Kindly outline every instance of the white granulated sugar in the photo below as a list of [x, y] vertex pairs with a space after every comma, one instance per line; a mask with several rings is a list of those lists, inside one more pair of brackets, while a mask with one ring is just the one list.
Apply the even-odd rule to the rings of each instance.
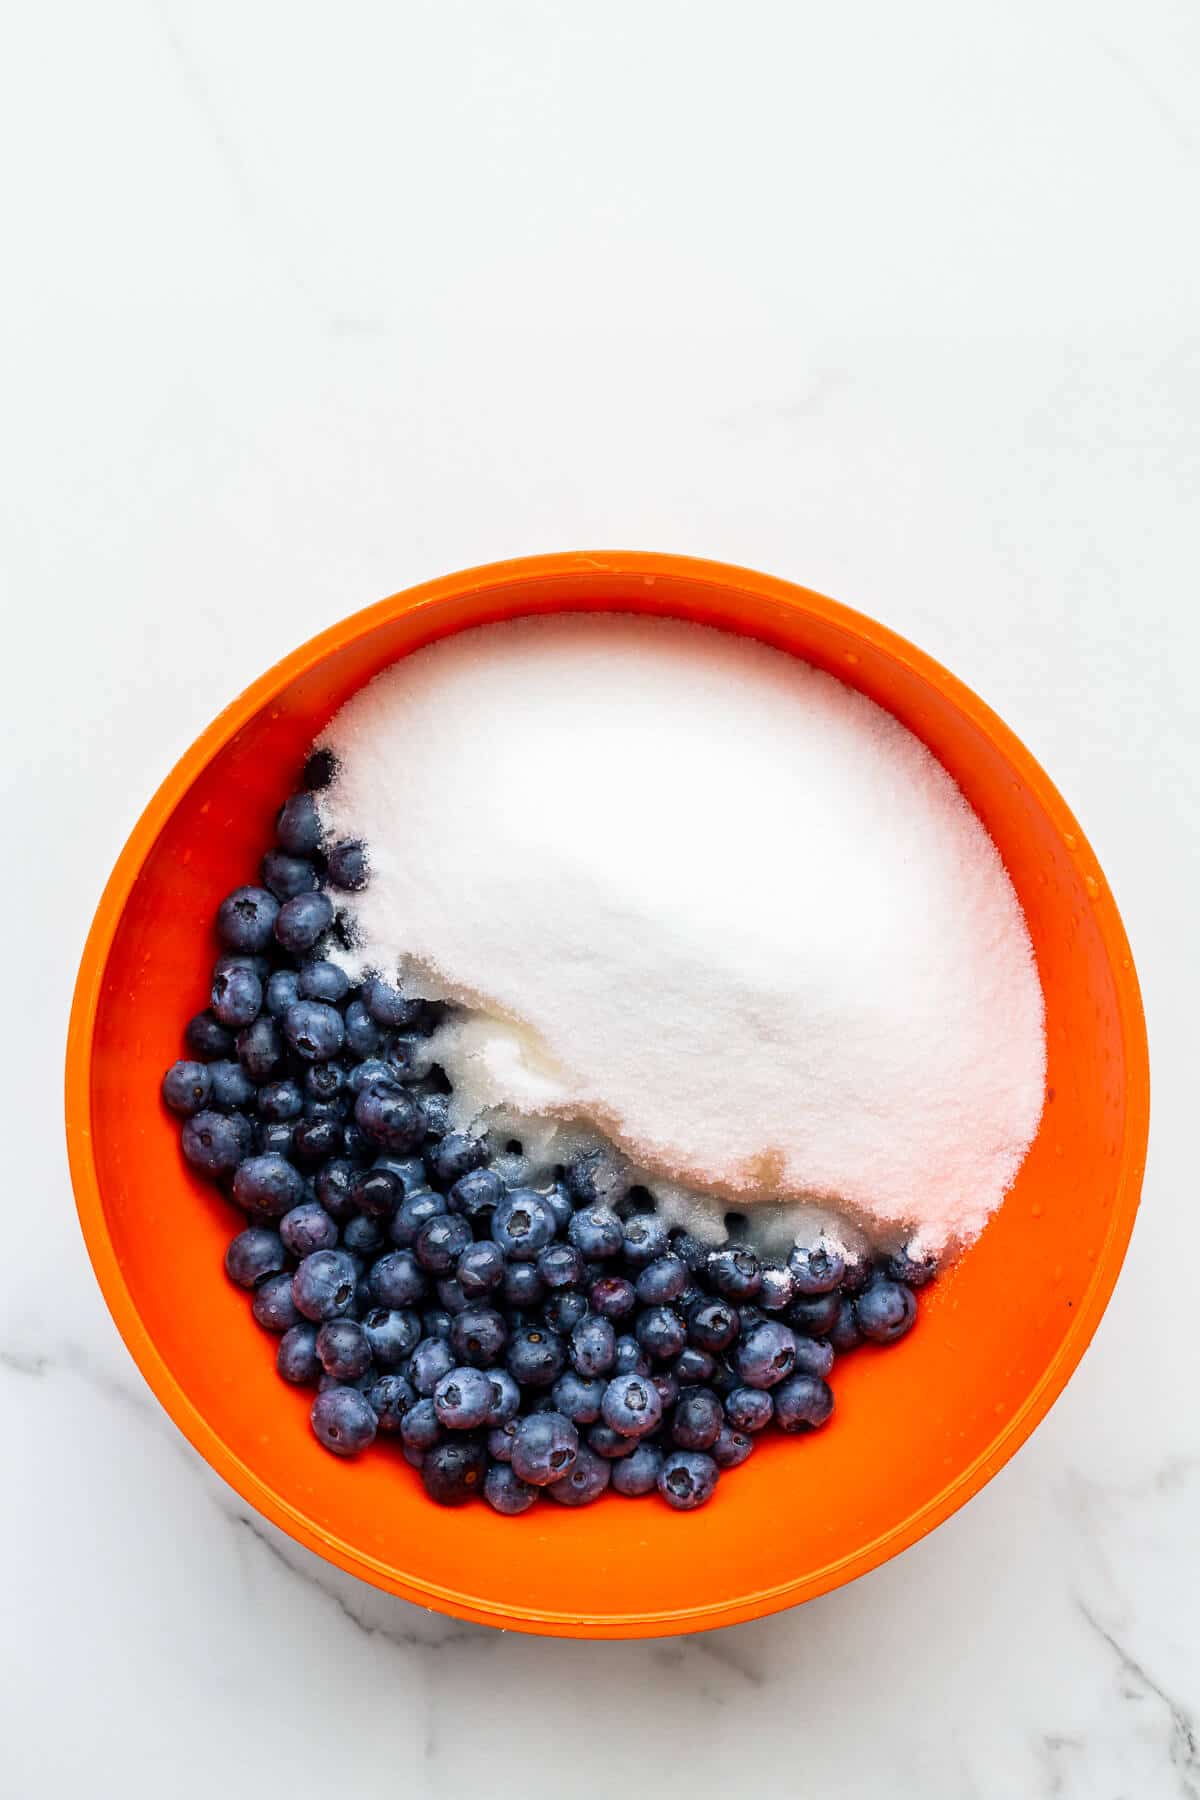
[[371, 881], [349, 904], [363, 943], [348, 961], [404, 978], [410, 991], [451, 999], [466, 1008], [438, 1038], [437, 1054], [454, 1082], [457, 1117], [505, 1123], [551, 1160], [578, 1130], [604, 1133], [649, 1178], [681, 1190], [745, 1212], [759, 1202], [818, 1202], [885, 1242], [913, 1233], [934, 1252], [975, 1236], [1012, 1181], [1040, 1119], [1045, 1068], [1042, 997], [1023, 914], [992, 842], [946, 772], [897, 720], [841, 683], [794, 659], [745, 639], [681, 622], [596, 613], [523, 620], [463, 633], [400, 661], [349, 701], [322, 737], [339, 758], [339, 776], [320, 798], [327, 835], [365, 840]]

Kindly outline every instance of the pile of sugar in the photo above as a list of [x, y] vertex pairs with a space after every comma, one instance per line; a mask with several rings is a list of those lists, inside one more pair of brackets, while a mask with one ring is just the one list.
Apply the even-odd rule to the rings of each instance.
[[536, 1163], [599, 1132], [641, 1172], [709, 1237], [726, 1210], [773, 1203], [760, 1218], [847, 1216], [879, 1243], [915, 1237], [935, 1253], [976, 1235], [1011, 1183], [1040, 1119], [1045, 1067], [1042, 996], [1023, 914], [991, 839], [946, 772], [893, 716], [813, 667], [748, 640], [682, 622], [604, 614], [522, 620], [463, 633], [399, 661], [349, 701], [320, 740], [338, 757], [338, 777], [320, 797], [325, 832], [366, 842], [371, 880], [349, 905], [359, 940], [346, 962], [402, 978], [407, 990], [457, 1003], [435, 1051], [454, 1083], [456, 1115], [520, 1137]]

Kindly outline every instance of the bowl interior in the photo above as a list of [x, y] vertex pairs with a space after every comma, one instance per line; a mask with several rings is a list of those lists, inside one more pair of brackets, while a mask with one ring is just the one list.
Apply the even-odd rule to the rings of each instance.
[[[1004, 727], [946, 673], [886, 631], [812, 594], [740, 572], [662, 558], [538, 559], [417, 590], [348, 620], [280, 665], [215, 723], [161, 789], [118, 866], [95, 925], [80, 980], [68, 1073], [68, 1127], [83, 1226], [110, 1306], [152, 1386], [194, 1443], [250, 1501], [303, 1541], [362, 1576], [422, 1602], [495, 1623], [589, 1634], [665, 1631], [745, 1617], [826, 1589], [910, 1543], [979, 1487], [1036, 1423], [1077, 1361], [1115, 1280], [1136, 1204], [1145, 1136], [1145, 1058], [1137, 990], [1119, 920], [1094, 860], [1054, 789]], [[308, 743], [350, 692], [395, 658], [440, 635], [499, 617], [560, 607], [661, 612], [750, 633], [829, 669], [893, 711], [943, 761], [993, 834], [1026, 911], [1046, 995], [1049, 1094], [1042, 1126], [1010, 1197], [972, 1251], [928, 1293], [918, 1330], [886, 1355], [863, 1349], [837, 1367], [835, 1424], [812, 1439], [764, 1443], [709, 1508], [689, 1517], [611, 1496], [578, 1513], [545, 1506], [514, 1522], [478, 1506], [450, 1514], [434, 1507], [391, 1445], [349, 1466], [325, 1455], [307, 1428], [308, 1398], [277, 1380], [269, 1340], [221, 1271], [236, 1215], [182, 1165], [176, 1126], [158, 1102], [160, 1074], [180, 1052], [181, 1023], [204, 1002], [216, 901], [253, 872]]]

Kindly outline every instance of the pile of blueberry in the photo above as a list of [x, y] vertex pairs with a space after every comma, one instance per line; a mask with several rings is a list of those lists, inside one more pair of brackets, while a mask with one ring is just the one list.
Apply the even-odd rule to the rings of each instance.
[[501, 1514], [523, 1513], [543, 1491], [566, 1506], [589, 1504], [610, 1485], [626, 1497], [658, 1492], [672, 1508], [689, 1511], [710, 1499], [722, 1471], [744, 1462], [769, 1423], [789, 1433], [822, 1427], [834, 1408], [828, 1377], [835, 1357], [864, 1341], [894, 1343], [915, 1323], [914, 1291], [933, 1271], [905, 1256], [851, 1265], [831, 1246], [793, 1250], [785, 1264], [766, 1264], [745, 1244], [711, 1249], [661, 1221], [645, 1189], [625, 1189], [601, 1152], [581, 1157], [544, 1190], [505, 1181], [485, 1139], [449, 1129], [446, 1077], [421, 1053], [438, 1011], [375, 975], [356, 987], [323, 952], [347, 933], [336, 896], [365, 886], [368, 866], [361, 843], [323, 844], [314, 793], [333, 779], [333, 758], [318, 751], [305, 766], [305, 789], [284, 804], [258, 886], [240, 887], [220, 904], [215, 927], [225, 951], [214, 966], [210, 1006], [186, 1025], [187, 1060], [174, 1063], [162, 1083], [166, 1105], [181, 1118], [186, 1161], [218, 1184], [249, 1221], [226, 1251], [227, 1275], [250, 1293], [257, 1323], [279, 1336], [277, 1370], [287, 1382], [317, 1389], [310, 1416], [318, 1441], [341, 1457], [364, 1451], [379, 1433], [394, 1435], [435, 1501], [454, 1506], [480, 1492]]

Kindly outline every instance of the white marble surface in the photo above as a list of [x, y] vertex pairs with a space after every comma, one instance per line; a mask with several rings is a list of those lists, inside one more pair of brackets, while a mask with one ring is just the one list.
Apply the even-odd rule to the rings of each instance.
[[[403, 1794], [725, 1792], [914, 1800], [1155, 1800], [1200, 1795], [1198, 1278], [1184, 1259], [1196, 1190], [1197, 503], [1200, 498], [1200, 263], [1194, 217], [1200, 162], [1200, 13], [1170, 0], [1020, 0], [1003, 7], [638, 0], [266, 5], [262, 0], [67, 0], [9, 10], [0, 78], [6, 272], [0, 291], [0, 576], [5, 594], [3, 1071], [6, 1227], [0, 1261], [0, 1792], [7, 1797]], [[610, 543], [685, 550], [758, 565], [833, 593], [910, 634], [984, 692], [1046, 762], [1086, 823], [1123, 907], [1144, 981], [1156, 1077], [1156, 1123], [1143, 1212], [1117, 1296], [1075, 1381], [1030, 1445], [964, 1512], [896, 1563], [796, 1613], [689, 1641], [564, 1646], [452, 1624], [355, 1585], [250, 1516], [182, 1441], [143, 1386], [99, 1302], [79, 1243], [61, 1144], [58, 1068], [74, 966], [102, 880], [147, 793], [210, 715], [274, 657], [336, 616], [420, 577], [510, 553]], [[531, 1785], [520, 1748], [528, 1724], [542, 1765]]]

